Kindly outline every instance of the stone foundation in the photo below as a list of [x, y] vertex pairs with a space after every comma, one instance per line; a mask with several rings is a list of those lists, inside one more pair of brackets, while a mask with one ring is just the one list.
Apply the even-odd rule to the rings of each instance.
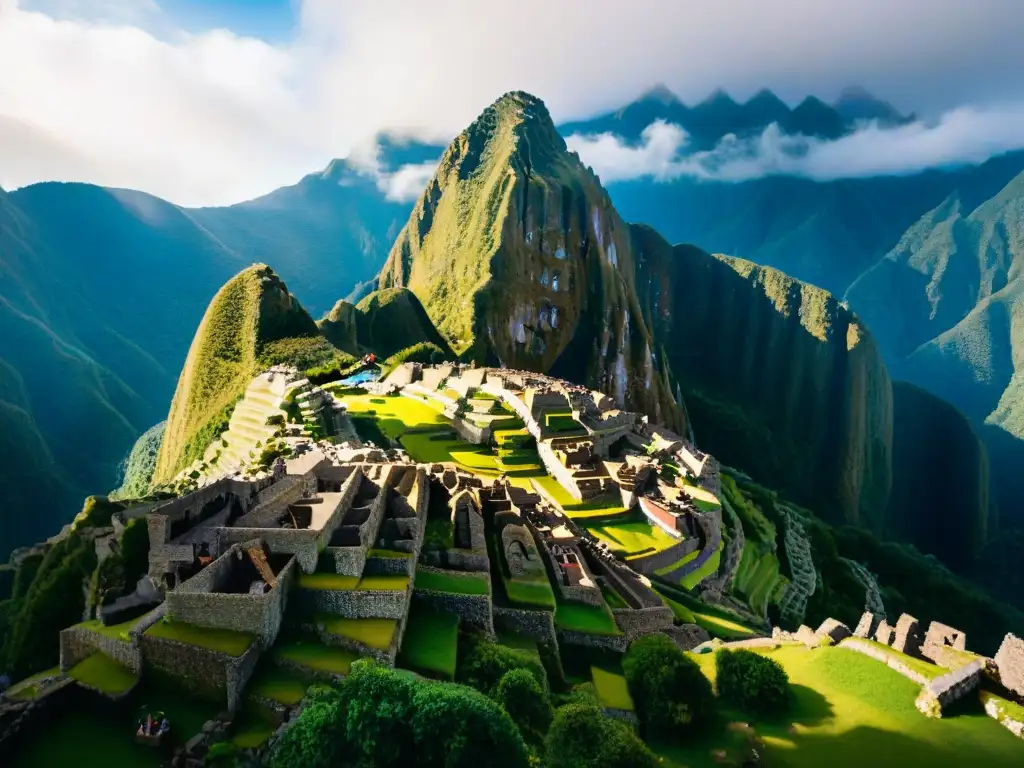
[[921, 685], [925, 685], [929, 683], [928, 679], [891, 656], [883, 650], [872, 646], [854, 637], [843, 642], [840, 647], [868, 656], [886, 665], [903, 676]]
[[533, 610], [494, 606], [493, 611], [493, 621], [496, 629], [515, 633], [530, 637], [541, 643], [552, 645], [557, 645], [557, 637], [554, 624], [553, 614], [549, 611]]
[[383, 618], [400, 619], [404, 618], [408, 591], [369, 590], [324, 590], [300, 589], [297, 595], [301, 608], [307, 612], [318, 612], [331, 613], [350, 618]]
[[141, 642], [142, 655], [145, 665], [172, 677], [193, 693], [217, 701], [225, 702], [229, 711], [234, 711], [240, 702], [245, 686], [257, 663], [261, 650], [258, 644], [254, 644], [241, 656], [233, 657], [226, 654], [164, 638], [144, 635]]
[[1004, 638], [994, 658], [1002, 685], [1018, 696], [1024, 696], [1024, 640], [1009, 632]]
[[495, 639], [495, 631], [492, 617], [491, 600], [490, 595], [470, 595], [440, 592], [416, 589], [413, 594], [413, 599], [416, 603], [427, 606], [436, 611], [445, 611], [459, 616], [461, 622], [465, 625], [481, 631], [490, 639]]
[[640, 609], [617, 609], [612, 612], [616, 623], [625, 634], [627, 644], [642, 636], [665, 630], [672, 627], [674, 622], [674, 616], [669, 606], [662, 606]]
[[855, 637], [864, 638], [871, 638], [875, 636], [879, 625], [883, 618], [870, 612], [864, 612], [861, 617], [853, 633]]
[[907, 614], [902, 614], [895, 627], [892, 647], [896, 650], [911, 656], [919, 656], [922, 642], [922, 636], [918, 620]]
[[984, 663], [979, 660], [966, 665], [927, 683], [915, 701], [916, 708], [928, 717], [940, 717], [952, 704], [978, 688], [984, 671]]
[[1019, 738], [1024, 738], [1024, 723], [1011, 715], [1000, 698], [986, 691], [980, 691], [980, 697], [985, 713], [990, 717], [994, 719], [1016, 736]]

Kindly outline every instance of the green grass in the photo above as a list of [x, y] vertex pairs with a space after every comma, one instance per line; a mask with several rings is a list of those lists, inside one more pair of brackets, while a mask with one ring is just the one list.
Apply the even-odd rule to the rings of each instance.
[[411, 430], [434, 426], [448, 426], [449, 422], [439, 412], [423, 402], [398, 395], [383, 397], [368, 395], [347, 395], [340, 398], [347, 408], [349, 413], [355, 416], [372, 416], [385, 436], [394, 441]]
[[323, 630], [329, 634], [352, 639], [370, 648], [385, 650], [389, 648], [397, 627], [397, 621], [393, 619], [370, 618], [353, 619], [325, 614], [316, 616], [316, 622]]
[[591, 673], [594, 686], [599, 700], [603, 707], [620, 710], [634, 711], [634, 704], [629, 692], [626, 680], [620, 671], [606, 669], [596, 666], [591, 666]]
[[744, 597], [754, 612], [760, 614], [764, 611], [767, 603], [780, 580], [779, 563], [777, 556], [770, 552], [762, 553], [754, 542], [747, 540], [732, 585], [733, 590]]
[[247, 693], [282, 704], [289, 707], [298, 704], [305, 695], [309, 683], [289, 670], [271, 666], [267, 666], [257, 672], [247, 687]]
[[439, 573], [425, 570], [417, 570], [415, 578], [415, 589], [428, 590], [457, 594], [476, 595], [488, 595], [488, 584], [486, 580], [479, 576], [454, 572]]
[[512, 648], [526, 651], [539, 658], [539, 653], [537, 641], [530, 637], [513, 631], [498, 631], [498, 643]]
[[398, 660], [399, 665], [416, 672], [432, 677], [448, 680], [454, 679], [457, 657], [459, 618], [455, 614], [434, 611], [426, 607], [414, 603], [410, 610], [407, 618], [408, 622]]
[[689, 608], [674, 600], [661, 594], [662, 598], [672, 611], [674, 617], [679, 623], [694, 624], [697, 622], [695, 615]]
[[412, 557], [411, 553], [402, 551], [383, 549], [370, 549], [367, 556], [372, 558], [395, 559], [409, 559]]
[[[726, 749], [727, 757], [738, 762], [744, 744], [724, 726], [731, 721], [750, 722], [765, 745], [765, 764], [790, 768], [862, 768], [866, 766], [1006, 766], [1020, 764], [1021, 742], [974, 706], [963, 713], [937, 720], [922, 716], [913, 705], [920, 687], [874, 659], [838, 647], [809, 650], [799, 646], [786, 646], [762, 651], [783, 665], [792, 683], [795, 704], [788, 715], [761, 720], [726, 710], [718, 725], [691, 736], [684, 748], [658, 749], [668, 765], [698, 767], [716, 765], [713, 750]], [[714, 653], [692, 655], [710, 679], [714, 679]]]
[[[622, 507], [620, 498], [616, 496], [611, 496], [587, 502], [581, 502], [572, 497], [562, 484], [545, 472], [533, 478], [570, 517], [575, 520], [608, 516], [626, 515], [628, 511]], [[524, 487], [531, 487], [527, 483]]]
[[603, 584], [601, 586], [601, 591], [608, 605], [612, 610], [628, 608], [628, 605], [624, 599], [614, 589], [607, 585]]
[[550, 432], [561, 433], [585, 432], [581, 424], [572, 417], [571, 412], [547, 412], [543, 413], [544, 425]]
[[309, 640], [297, 640], [277, 644], [275, 648], [275, 655], [279, 658], [314, 671], [345, 675], [349, 673], [352, 662], [361, 657], [356, 654], [342, 648], [324, 645], [318, 642]]
[[299, 588], [314, 590], [348, 591], [353, 590], [388, 591], [404, 591], [408, 586], [409, 580], [407, 576], [397, 575], [385, 575], [357, 577], [331, 573], [316, 572], [311, 574], [301, 573], [299, 577]]
[[926, 661], [912, 657], [893, 648], [873, 640], [865, 638], [857, 638], [855, 642], [871, 645], [874, 649], [882, 652], [928, 679], [933, 679], [947, 674], [949, 670]]
[[669, 565], [655, 570], [655, 574], [661, 576], [665, 576], [675, 570], [690, 562], [698, 556], [701, 551], [699, 549], [685, 555], [675, 562]]
[[622, 635], [621, 631], [616, 624], [612, 615], [606, 606], [599, 607], [580, 603], [559, 601], [556, 608], [555, 619], [556, 627], [563, 630], [580, 632], [599, 635]]
[[223, 629], [212, 629], [164, 619], [157, 622], [145, 632], [147, 636], [161, 638], [201, 647], [235, 657], [243, 655], [256, 639], [255, 635]]
[[533, 580], [506, 578], [504, 582], [507, 597], [511, 602], [524, 607], [551, 610], [556, 609], [556, 600], [552, 587], [546, 576]]
[[687, 589], [693, 589], [704, 579], [712, 575], [719, 569], [721, 554], [725, 542], [720, 542], [718, 548], [702, 566], [689, 574], [682, 581], [680, 585]]
[[691, 485], [684, 485], [683, 490], [697, 508], [704, 512], [711, 512], [721, 509], [722, 505], [721, 501], [712, 493], [700, 487]]
[[127, 642], [131, 641], [128, 632], [138, 624], [142, 617], [142, 616], [114, 625], [105, 626], [98, 620], [93, 620], [77, 625], [77, 628], [88, 630], [109, 638], [120, 640]]
[[600, 540], [606, 542], [612, 551], [627, 556], [644, 552], [648, 553], [662, 551], [680, 542], [663, 530], [646, 522], [624, 522], [614, 524], [595, 526], [588, 526], [588, 530]]
[[68, 676], [77, 681], [111, 695], [121, 695], [131, 689], [138, 680], [136, 674], [101, 652], [97, 652], [88, 657], [69, 670]]
[[40, 692], [38, 682], [46, 678], [60, 675], [60, 667], [53, 667], [26, 678], [11, 685], [5, 692], [9, 698], [15, 698], [21, 700], [31, 700], [36, 698]]

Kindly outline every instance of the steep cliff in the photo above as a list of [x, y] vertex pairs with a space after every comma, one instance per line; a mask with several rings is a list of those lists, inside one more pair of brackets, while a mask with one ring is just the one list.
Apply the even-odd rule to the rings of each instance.
[[786, 491], [834, 521], [856, 522], [881, 529], [892, 480], [892, 406], [890, 378], [871, 337], [855, 316], [830, 294], [771, 269], [726, 256], [712, 256], [692, 246], [670, 246], [650, 228], [633, 227], [634, 251], [637, 255], [637, 284], [644, 310], [672, 368], [680, 380], [698, 441], [718, 458]]
[[421, 301], [436, 326], [463, 358], [559, 374], [610, 393], [617, 401], [682, 430], [686, 416], [673, 397], [668, 374], [656, 361], [652, 336], [639, 309], [634, 286], [634, 265], [628, 226], [618, 216], [598, 180], [566, 147], [541, 100], [517, 91], [503, 96], [452, 142], [394, 246], [380, 278], [380, 288], [408, 287]]
[[321, 334], [315, 323], [274, 272], [266, 265], [254, 265], [238, 274], [220, 289], [211, 302], [193, 340], [174, 395], [153, 477], [154, 484], [166, 482], [201, 454], [218, 431], [226, 425], [230, 411], [253, 377], [274, 364], [287, 363], [303, 369], [328, 364], [338, 352]]

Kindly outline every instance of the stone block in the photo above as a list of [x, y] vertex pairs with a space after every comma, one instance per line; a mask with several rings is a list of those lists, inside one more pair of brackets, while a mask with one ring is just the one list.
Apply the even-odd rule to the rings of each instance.
[[919, 656], [923, 637], [918, 620], [908, 614], [902, 614], [895, 627], [892, 647], [896, 650], [912, 656]]
[[887, 646], [892, 645], [894, 637], [894, 629], [884, 618], [878, 625], [875, 634], [875, 640], [880, 643]]
[[878, 616], [870, 612], [864, 612], [861, 617], [854, 631], [854, 636], [864, 638], [871, 638], [876, 634], [879, 624], [885, 617]]
[[994, 658], [1002, 685], [1019, 696], [1024, 696], [1024, 640], [1009, 632], [1004, 638]]
[[929, 626], [921, 650], [923, 656], [937, 663], [943, 663], [945, 656], [945, 649], [952, 649], [958, 651], [966, 651], [966, 634], [943, 623], [933, 621]]

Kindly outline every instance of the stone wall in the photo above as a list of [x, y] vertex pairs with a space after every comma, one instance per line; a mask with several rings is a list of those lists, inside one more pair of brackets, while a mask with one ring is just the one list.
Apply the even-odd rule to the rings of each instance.
[[484, 427], [476, 425], [469, 421], [461, 417], [457, 417], [451, 420], [451, 424], [456, 433], [465, 441], [475, 445], [485, 445], [490, 442], [492, 435], [492, 431], [490, 427]]
[[975, 691], [979, 687], [984, 670], [984, 664], [980, 659], [968, 664], [925, 684], [915, 703], [918, 710], [929, 717], [940, 717], [954, 703], [966, 695]]
[[941, 665], [947, 664], [946, 649], [950, 648], [956, 651], [966, 651], [966, 634], [940, 622], [934, 621], [929, 625], [921, 650], [921, 655]]
[[333, 613], [349, 618], [383, 618], [404, 619], [407, 600], [407, 590], [398, 591], [386, 590], [334, 590], [300, 589], [296, 597], [302, 609], [306, 612], [315, 612]]
[[589, 633], [566, 630], [557, 630], [558, 641], [560, 646], [569, 645], [585, 646], [623, 653], [627, 650], [628, 645], [625, 635], [597, 635]]
[[896, 624], [892, 646], [896, 650], [911, 656], [919, 656], [922, 642], [922, 635], [918, 620], [914, 617], [903, 613]]
[[538, 439], [537, 446], [537, 451], [548, 474], [561, 484], [568, 494], [578, 501], [582, 501], [582, 495], [569, 469], [561, 463], [547, 442]]
[[868, 656], [885, 664], [903, 676], [921, 685], [925, 685], [929, 682], [927, 678], [913, 670], [881, 649], [875, 647], [857, 638], [851, 638], [841, 643], [840, 647]]
[[141, 642], [142, 655], [145, 665], [174, 678], [192, 693], [216, 701], [224, 702], [230, 710], [234, 710], [240, 702], [240, 697], [245, 685], [255, 666], [260, 650], [259, 646], [254, 643], [242, 656], [236, 657], [208, 649], [152, 635], [143, 635]]
[[1024, 696], [1024, 640], [1009, 632], [1004, 638], [994, 658], [1002, 685], [1018, 696]]
[[137, 674], [142, 672], [142, 657], [138, 646], [129, 641], [112, 638], [81, 627], [71, 627], [60, 632], [60, 669], [62, 674], [66, 674], [74, 666], [96, 652], [101, 652]]
[[835, 645], [852, 635], [850, 629], [844, 624], [833, 618], [827, 618], [818, 628], [815, 634], [820, 637], [825, 636], [829, 637]]
[[[200, 592], [186, 587], [226, 559], [229, 565], [240, 547], [236, 545], [220, 558], [176, 590], [168, 593], [166, 601], [168, 615], [175, 620], [199, 626], [251, 633], [259, 636], [262, 647], [269, 647], [275, 640], [281, 625], [291, 587], [296, 577], [297, 560], [293, 557], [277, 575], [277, 585], [266, 594], [230, 594], [215, 592]], [[212, 577], [203, 579], [203, 585], [212, 584]]]
[[627, 644], [642, 636], [662, 631], [674, 625], [674, 615], [668, 606], [661, 606], [639, 609], [618, 609], [612, 611], [616, 623], [625, 635]]
[[333, 563], [332, 570], [338, 574], [358, 577], [363, 574], [367, 559], [366, 550], [362, 546], [344, 547], [337, 547], [327, 546], [322, 553]]
[[1024, 738], [1024, 721], [1017, 719], [1006, 706], [1006, 701], [987, 691], [982, 690], [979, 695], [985, 712], [988, 716], [994, 719], [1019, 738]]
[[883, 618], [879, 623], [876, 630], [874, 639], [881, 644], [888, 646], [892, 644], [894, 637], [894, 628]]
[[878, 616], [866, 610], [862, 615], [854, 631], [854, 636], [862, 638], [871, 638], [875, 636], [880, 622], [882, 621], [884, 617]]
[[552, 612], [547, 611], [493, 606], [493, 621], [496, 629], [524, 635], [546, 644], [553, 646], [557, 644], [557, 639]]
[[706, 642], [710, 641], [710, 635], [705, 629], [695, 624], [684, 624], [667, 628], [661, 631], [671, 637], [682, 651], [688, 651]]
[[483, 632], [488, 638], [495, 639], [491, 599], [489, 595], [472, 595], [449, 593], [416, 589], [413, 594], [413, 601], [418, 604], [427, 606], [436, 611], [445, 611], [459, 616], [461, 624]]
[[631, 558], [629, 562], [630, 567], [641, 573], [652, 574], [657, 570], [670, 566], [696, 550], [700, 547], [700, 540], [695, 537], [689, 537], [680, 540], [666, 549], [647, 555]]
[[364, 567], [363, 574], [368, 576], [377, 575], [397, 575], [412, 576], [414, 560], [411, 555], [408, 557], [393, 557], [373, 556], [368, 558]]

